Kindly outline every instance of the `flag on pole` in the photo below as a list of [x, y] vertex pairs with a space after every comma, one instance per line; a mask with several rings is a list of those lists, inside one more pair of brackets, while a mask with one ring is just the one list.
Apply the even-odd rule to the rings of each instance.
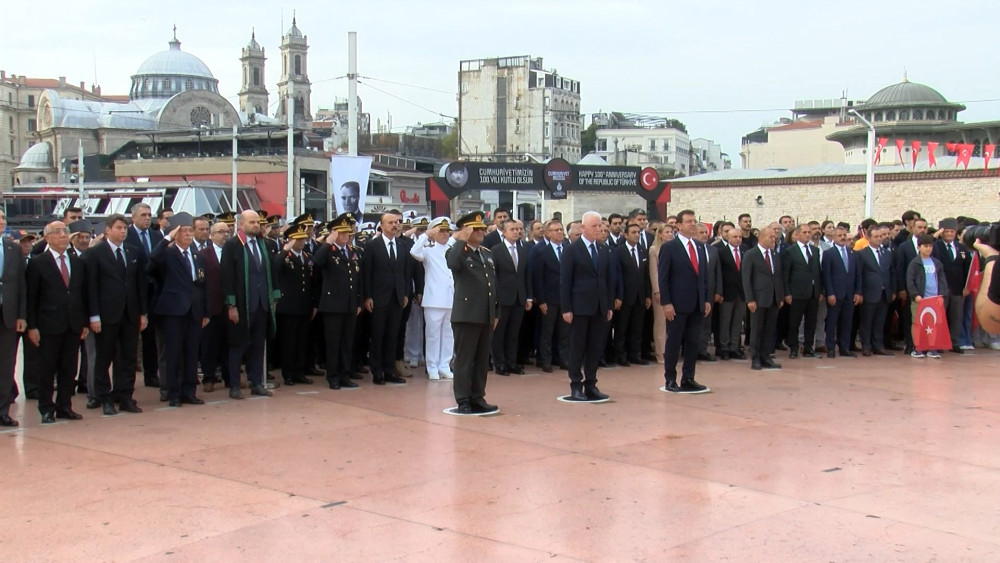
[[897, 152], [899, 161], [901, 166], [905, 167], [905, 163], [902, 156], [902, 152], [905, 141], [904, 139], [896, 139], [895, 143], [897, 148]]
[[[983, 275], [980, 266], [980, 260], [979, 253], [972, 249], [972, 258], [965, 286], [965, 292], [972, 297], [974, 302], [979, 291]], [[973, 306], [972, 327], [974, 331], [978, 326], [978, 319], [975, 312], [975, 308]]]
[[912, 168], [915, 169], [918, 157], [921, 147], [921, 141], [917, 140], [911, 142], [911, 152]]
[[960, 164], [964, 164], [966, 170], [970, 164], [970, 160], [974, 145], [964, 143], [958, 145], [958, 153], [956, 157], [956, 167]]
[[927, 144], [928, 156], [929, 167], [936, 167], [936, 160], [935, 151], [939, 144], [938, 142], [929, 141]]
[[912, 332], [914, 349], [921, 352], [929, 350], [946, 350], [951, 348], [951, 339], [942, 296], [927, 297], [916, 303], [916, 311], [913, 317]]
[[878, 138], [878, 143], [875, 149], [875, 154], [873, 164], [878, 165], [880, 161], [880, 158], [882, 151], [885, 147], [888, 139], [883, 137]]
[[956, 153], [958, 152], [959, 143], [955, 142], [946, 142], [945, 145], [946, 145], [946, 149], [949, 154]]
[[984, 175], [987, 175], [990, 161], [994, 153], [995, 149], [995, 144], [986, 144], [983, 146], [984, 168]]

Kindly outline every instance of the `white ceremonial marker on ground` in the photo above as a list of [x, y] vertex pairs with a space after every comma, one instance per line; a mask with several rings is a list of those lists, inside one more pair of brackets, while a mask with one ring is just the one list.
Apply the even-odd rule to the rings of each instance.
[[468, 416], [479, 417], [492, 416], [500, 414], [500, 410], [498, 408], [496, 411], [484, 413], [457, 413], [458, 407], [450, 407], [443, 410], [444, 413], [449, 415], [456, 416]]
[[558, 401], [566, 403], [587, 404], [607, 403], [611, 401], [610, 397], [604, 399], [596, 400], [587, 400], [583, 401], [570, 399], [570, 395], [557, 396]]

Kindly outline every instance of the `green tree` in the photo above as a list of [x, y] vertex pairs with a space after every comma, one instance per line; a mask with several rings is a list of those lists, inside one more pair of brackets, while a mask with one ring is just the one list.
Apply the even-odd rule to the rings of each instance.
[[596, 150], [597, 131], [598, 127], [597, 123], [593, 123], [581, 133], [581, 156], [585, 156]]
[[450, 132], [441, 139], [442, 147], [442, 158], [449, 159], [456, 159], [458, 156], [457, 146], [458, 140], [458, 130], [457, 125], [452, 127]]

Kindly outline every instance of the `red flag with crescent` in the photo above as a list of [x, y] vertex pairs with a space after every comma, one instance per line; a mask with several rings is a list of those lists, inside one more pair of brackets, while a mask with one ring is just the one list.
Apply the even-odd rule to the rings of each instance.
[[927, 144], [928, 156], [929, 167], [936, 167], [936, 160], [935, 151], [939, 144], [938, 142], [929, 141]]
[[878, 165], [880, 161], [881, 154], [887, 143], [888, 139], [883, 137], [878, 138], [878, 143], [875, 149], [875, 154], [873, 164]]
[[[979, 253], [972, 250], [972, 257], [966, 282], [965, 289], [972, 298], [974, 303], [979, 291], [982, 280], [983, 274], [981, 270]], [[975, 312], [975, 308], [973, 306], [972, 329], [975, 330], [978, 326], [978, 319]]]
[[924, 298], [916, 304], [916, 311], [913, 317], [912, 331], [914, 347], [917, 351], [938, 350], [947, 350], [951, 348], [951, 338], [942, 296]]
[[988, 174], [988, 172], [990, 161], [994, 154], [995, 150], [995, 144], [986, 144], [983, 146], [984, 168], [984, 175]]
[[921, 141], [917, 140], [911, 142], [911, 152], [912, 168], [915, 169], [918, 157], [921, 147]]
[[946, 145], [946, 149], [949, 154], [956, 153], [958, 152], [959, 143], [955, 142], [946, 142], [945, 145]]
[[902, 151], [905, 143], [905, 139], [896, 139], [895, 143], [897, 148], [897, 153], [899, 161], [901, 166], [905, 167], [905, 163], [902, 156]]
[[956, 157], [956, 167], [960, 164], [964, 164], [966, 170], [970, 163], [970, 159], [975, 145], [963, 143], [958, 146], [958, 153]]

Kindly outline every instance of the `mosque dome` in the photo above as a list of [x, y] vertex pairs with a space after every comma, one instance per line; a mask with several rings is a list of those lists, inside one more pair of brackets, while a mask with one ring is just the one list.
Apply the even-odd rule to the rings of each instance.
[[916, 104], [949, 104], [948, 100], [936, 90], [928, 86], [912, 82], [905, 79], [901, 82], [882, 88], [868, 99], [865, 106], [869, 108], [876, 107], [906, 106]]
[[196, 56], [182, 51], [175, 32], [174, 38], [168, 42], [169, 49], [154, 54], [147, 58], [132, 77], [130, 96], [132, 100], [151, 98], [168, 98], [178, 93], [189, 90], [206, 90], [218, 93], [218, 82], [207, 65]]
[[52, 148], [50, 143], [46, 142], [41, 142], [32, 146], [25, 151], [17, 168], [27, 170], [49, 170], [54, 168], [52, 156]]

